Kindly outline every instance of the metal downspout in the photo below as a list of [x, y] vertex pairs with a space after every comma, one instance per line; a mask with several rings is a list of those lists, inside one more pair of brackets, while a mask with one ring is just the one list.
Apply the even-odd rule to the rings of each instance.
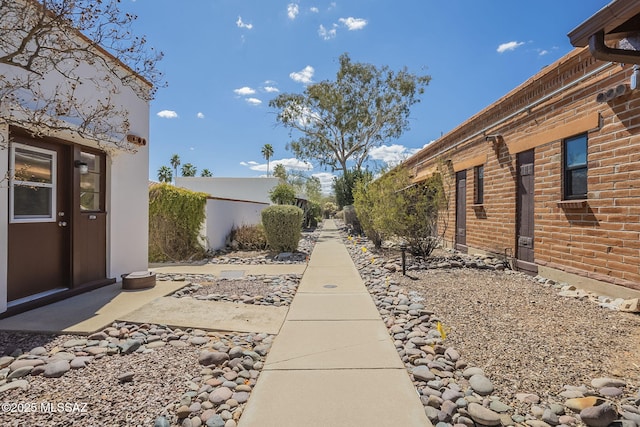
[[589, 37], [589, 50], [593, 57], [600, 60], [607, 61], [630, 64], [640, 64], [640, 51], [611, 48], [605, 45], [605, 36], [604, 31], [601, 30]]

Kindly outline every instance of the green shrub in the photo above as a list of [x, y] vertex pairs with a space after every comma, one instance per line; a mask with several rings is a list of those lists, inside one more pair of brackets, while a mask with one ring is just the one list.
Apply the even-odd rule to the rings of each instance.
[[289, 184], [282, 182], [275, 187], [271, 190], [270, 195], [270, 200], [274, 203], [280, 205], [292, 205], [295, 203], [296, 197], [295, 189]]
[[262, 210], [262, 222], [265, 232], [268, 245], [273, 251], [282, 252], [292, 252], [296, 250], [301, 236], [301, 230], [303, 218], [303, 212], [300, 208], [290, 205], [272, 205]]
[[233, 228], [230, 234], [229, 241], [236, 242], [238, 250], [262, 250], [267, 247], [267, 243], [265, 231], [263, 226], [260, 224], [258, 225], [245, 225], [235, 228]]
[[175, 261], [202, 258], [206, 251], [199, 242], [200, 232], [205, 216], [205, 208], [207, 197], [206, 193], [198, 193], [163, 183], [149, 187], [149, 262]]

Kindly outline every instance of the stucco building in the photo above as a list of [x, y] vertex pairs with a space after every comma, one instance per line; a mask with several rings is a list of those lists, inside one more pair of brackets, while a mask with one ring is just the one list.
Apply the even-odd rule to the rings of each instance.
[[[19, 114], [15, 98], [3, 97], [0, 115], [0, 177], [4, 178], [0, 186], [0, 317], [115, 282], [122, 274], [147, 269], [148, 261], [148, 165], [149, 105], [144, 93], [149, 93], [151, 85], [103, 50], [96, 49], [103, 61], [74, 64], [73, 72], [78, 78], [74, 92], [78, 114], [107, 98], [117, 113], [110, 118], [110, 129], [126, 129], [125, 133], [113, 133], [108, 137], [93, 135], [91, 129], [75, 131], [73, 118], [51, 116], [49, 122], [61, 125], [54, 128], [29, 123], [29, 112], [25, 109]], [[39, 94], [46, 96], [67, 87], [63, 74], [52, 69], [39, 78]], [[115, 74], [131, 76], [133, 80], [126, 85], [114, 86], [109, 93], [105, 93], [103, 83]], [[0, 75], [17, 79], [29, 72], [1, 63]], [[72, 34], [80, 45], [89, 41], [80, 34]], [[42, 105], [41, 100], [33, 99], [35, 105]]]

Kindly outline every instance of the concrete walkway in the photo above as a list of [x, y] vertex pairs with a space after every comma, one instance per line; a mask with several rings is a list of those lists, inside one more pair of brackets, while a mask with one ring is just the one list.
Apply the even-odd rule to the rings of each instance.
[[239, 427], [308, 427], [319, 426], [343, 427], [431, 426], [417, 393], [370, 296], [340, 237], [334, 222], [325, 220], [323, 229], [281, 330], [274, 342], [255, 388], [240, 420]]

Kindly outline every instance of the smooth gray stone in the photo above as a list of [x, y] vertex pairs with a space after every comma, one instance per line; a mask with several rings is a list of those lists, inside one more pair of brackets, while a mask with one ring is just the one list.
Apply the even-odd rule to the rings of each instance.
[[500, 419], [500, 415], [495, 412], [476, 403], [469, 403], [467, 410], [470, 417], [477, 423], [482, 424], [488, 426], [495, 426], [501, 423]]
[[28, 390], [29, 386], [28, 380], [20, 379], [15, 381], [14, 381], [1, 385], [0, 386], [0, 394], [1, 394], [9, 390], [17, 389], [19, 388], [23, 390]]
[[463, 371], [463, 377], [469, 379], [471, 376], [476, 375], [484, 375], [484, 371], [480, 368], [476, 367], [469, 367]]
[[200, 353], [198, 360], [200, 364], [205, 366], [218, 365], [223, 363], [229, 359], [229, 355], [225, 352], [221, 352], [219, 351], [213, 352], [205, 350]]
[[170, 423], [165, 417], [161, 416], [157, 417], [154, 423], [154, 427], [171, 427]]
[[435, 379], [437, 377], [425, 366], [418, 366], [412, 370], [412, 373], [414, 377], [417, 381], [430, 381]]
[[130, 354], [136, 351], [142, 344], [140, 341], [131, 339], [133, 340], [128, 340], [124, 343], [118, 346], [123, 354]]
[[494, 389], [493, 385], [489, 379], [482, 375], [477, 374], [473, 375], [469, 378], [469, 383], [471, 387], [474, 391], [480, 395], [484, 396], [488, 395], [492, 393]]
[[67, 360], [55, 360], [45, 365], [43, 375], [44, 377], [53, 378], [57, 378], [62, 376], [71, 369], [70, 364]]
[[604, 403], [600, 405], [584, 408], [580, 413], [581, 420], [590, 427], [606, 427], [618, 417], [617, 411], [612, 405]]
[[33, 367], [31, 366], [25, 366], [12, 371], [7, 377], [7, 379], [16, 379], [21, 378], [26, 376], [32, 371]]
[[225, 422], [220, 415], [216, 414], [208, 419], [207, 420], [205, 425], [208, 427], [223, 427], [225, 426]]

